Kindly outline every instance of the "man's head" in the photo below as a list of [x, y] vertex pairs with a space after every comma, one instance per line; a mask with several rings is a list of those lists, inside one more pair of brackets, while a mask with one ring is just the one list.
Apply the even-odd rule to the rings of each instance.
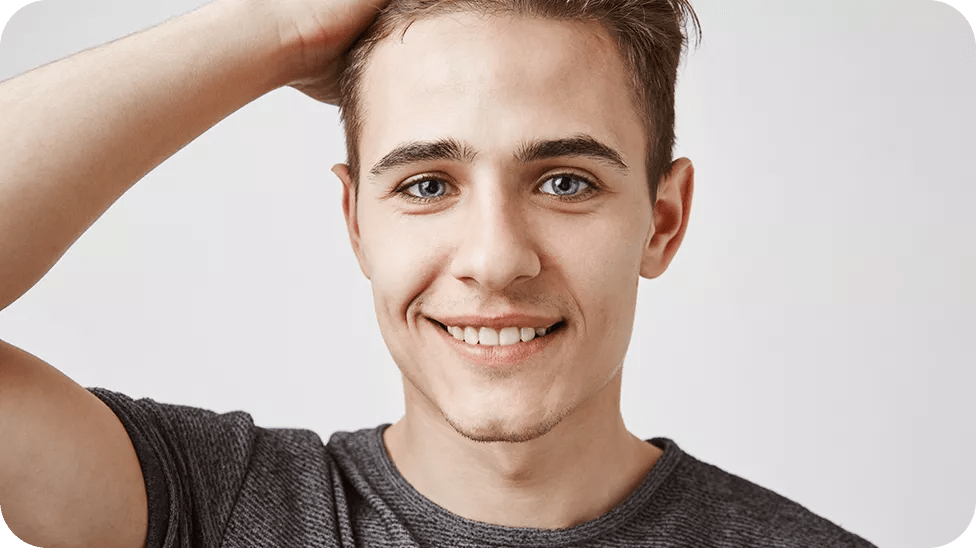
[[675, 88], [678, 64], [687, 39], [682, 30], [690, 18], [696, 31], [700, 28], [696, 14], [687, 0], [392, 0], [347, 55], [348, 68], [342, 74], [340, 108], [346, 136], [348, 160], [354, 184], [359, 184], [361, 164], [358, 148], [364, 114], [362, 102], [363, 76], [372, 52], [378, 43], [398, 33], [403, 36], [413, 23], [420, 20], [460, 13], [475, 13], [485, 16], [516, 16], [563, 21], [585, 21], [600, 24], [614, 42], [627, 70], [627, 82], [634, 108], [648, 138], [646, 165], [651, 198], [655, 198], [658, 181], [670, 169], [675, 138]]
[[[674, 82], [682, 45], [683, 2], [563, 0], [393, 1], [351, 54], [352, 62], [343, 83], [343, 108], [351, 165], [335, 169], [345, 185], [343, 204], [352, 243], [363, 272], [372, 282], [376, 312], [384, 339], [404, 376], [408, 413], [445, 421], [464, 436], [481, 441], [524, 441], [543, 435], [579, 408], [605, 409], [615, 395], [603, 389], [616, 380], [631, 337], [639, 278], [660, 276], [676, 252], [685, 231], [694, 177], [687, 159], [672, 163]], [[447, 332], [449, 327], [466, 330], [466, 342]], [[550, 328], [546, 336], [531, 338], [535, 328]], [[507, 346], [514, 332], [525, 340]]]

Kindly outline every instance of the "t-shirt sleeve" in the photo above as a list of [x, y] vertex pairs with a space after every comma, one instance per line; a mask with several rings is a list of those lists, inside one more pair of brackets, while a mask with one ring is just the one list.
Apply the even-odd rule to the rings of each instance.
[[219, 545], [248, 469], [256, 428], [250, 415], [240, 411], [221, 414], [199, 408], [159, 403], [151, 399], [134, 400], [125, 395], [98, 388], [87, 389], [102, 401], [116, 414], [128, 433], [137, 454], [143, 474], [147, 493], [149, 518], [146, 548], [184, 548]]

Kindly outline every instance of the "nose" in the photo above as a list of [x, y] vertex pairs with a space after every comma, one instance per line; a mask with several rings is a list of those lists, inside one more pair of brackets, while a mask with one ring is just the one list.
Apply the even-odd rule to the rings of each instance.
[[538, 275], [541, 267], [540, 259], [533, 244], [524, 209], [497, 189], [473, 196], [469, 206], [469, 217], [457, 234], [459, 241], [451, 267], [451, 275], [464, 282], [475, 282], [487, 291], [499, 291], [520, 280], [531, 279]]

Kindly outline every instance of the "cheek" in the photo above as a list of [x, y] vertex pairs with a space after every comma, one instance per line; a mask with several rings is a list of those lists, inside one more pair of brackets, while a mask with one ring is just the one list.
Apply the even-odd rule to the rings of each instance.
[[371, 269], [371, 282], [377, 313], [381, 322], [396, 325], [405, 318], [408, 307], [437, 274], [442, 261], [439, 255], [438, 242], [428, 231], [418, 230], [418, 226], [407, 218], [392, 215], [388, 212], [374, 211], [364, 208], [361, 212], [360, 231], [363, 254]]
[[620, 285], [624, 282], [634, 283], [638, 279], [646, 228], [640, 223], [619, 222], [619, 219], [628, 217], [616, 215], [602, 215], [591, 223], [572, 227], [571, 237], [559, 239], [559, 254], [566, 269], [574, 272], [574, 276], [597, 292], [613, 292], [618, 289], [625, 289]]
[[642, 231], [639, 223], [622, 223], [618, 221], [626, 216], [603, 216], [584, 230], [575, 230], [575, 237], [560, 244], [561, 268], [566, 279], [581, 307], [587, 333], [605, 337], [609, 333], [627, 333], [633, 322], [644, 239], [646, 228]]

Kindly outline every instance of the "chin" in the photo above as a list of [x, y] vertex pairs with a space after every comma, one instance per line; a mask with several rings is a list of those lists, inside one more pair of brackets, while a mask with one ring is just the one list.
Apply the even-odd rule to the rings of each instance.
[[444, 412], [444, 419], [458, 434], [472, 441], [484, 443], [502, 442], [517, 443], [529, 442], [545, 435], [563, 420], [568, 413], [545, 412], [542, 417], [515, 417], [483, 416], [472, 418], [463, 418], [453, 417]]

